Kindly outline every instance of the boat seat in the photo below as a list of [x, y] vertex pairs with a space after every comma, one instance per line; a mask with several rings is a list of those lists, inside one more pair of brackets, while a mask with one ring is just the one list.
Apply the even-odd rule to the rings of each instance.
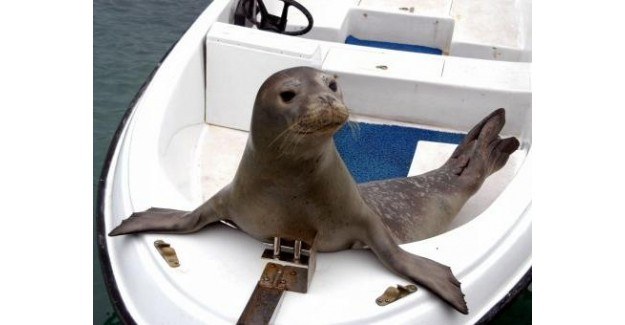
[[[356, 113], [388, 119], [435, 126], [462, 131], [467, 130], [476, 122], [468, 118], [471, 114], [457, 114], [465, 110], [479, 112], [477, 116], [484, 116], [499, 107], [505, 107], [512, 123], [507, 123], [504, 133], [519, 135], [531, 109], [530, 64], [526, 63], [480, 60], [423, 54], [369, 49], [362, 47], [346, 45], [342, 47], [332, 47], [324, 59], [322, 69], [338, 75], [346, 103]], [[447, 117], [450, 113], [456, 116], [451, 123]]]
[[531, 0], [502, 0], [498, 1], [476, 0], [454, 0], [450, 13], [455, 22], [455, 28], [450, 53], [453, 56], [471, 57], [494, 60], [531, 62]]
[[[503, 0], [494, 2], [486, 0], [331, 0], [300, 0], [299, 2], [310, 11], [314, 19], [314, 29], [302, 37], [313, 39], [342, 43], [350, 36], [363, 40], [423, 46], [440, 50], [447, 55], [494, 60], [531, 62], [531, 0]], [[289, 11], [288, 29], [304, 28], [308, 23], [305, 17], [296, 10]], [[282, 8], [282, 1], [265, 1], [270, 12], [279, 13]]]
[[[507, 124], [504, 133], [519, 135], [522, 129], [522, 123], [528, 119], [531, 103], [530, 76], [530, 63], [525, 63], [470, 59], [386, 50], [293, 37], [220, 23], [215, 23], [207, 34], [206, 47], [207, 62], [206, 67], [206, 119], [207, 123], [248, 131], [251, 113], [257, 91], [264, 80], [276, 71], [296, 66], [311, 66], [336, 74], [339, 78], [346, 103], [353, 113], [380, 117], [386, 119], [434, 126], [461, 131], [467, 130], [476, 122], [468, 117], [473, 114], [457, 114], [464, 110], [478, 112], [478, 116], [484, 116], [499, 107], [505, 107], [512, 122]], [[234, 72], [240, 77], [223, 78], [224, 74]], [[450, 114], [458, 115], [453, 119], [446, 118]]]
[[[344, 43], [350, 36], [360, 40], [422, 46], [437, 49], [445, 52], [449, 49], [453, 28], [453, 21], [449, 15], [451, 0], [438, 0], [425, 3], [411, 0], [390, 1], [346, 0], [299, 0], [301, 4], [309, 10], [314, 19], [314, 27], [312, 31], [303, 36], [307, 38], [340, 43]], [[288, 27], [294, 29], [306, 27], [307, 23], [306, 18], [295, 10], [289, 14]], [[273, 1], [275, 12], [281, 9], [281, 2]], [[333, 11], [327, 11], [328, 6]]]

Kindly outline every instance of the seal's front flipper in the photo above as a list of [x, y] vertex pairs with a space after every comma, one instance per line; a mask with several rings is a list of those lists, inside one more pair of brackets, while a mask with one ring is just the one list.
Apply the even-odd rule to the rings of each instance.
[[461, 284], [456, 278], [449, 267], [429, 259], [411, 254], [399, 248], [384, 225], [380, 223], [376, 224], [371, 224], [368, 228], [368, 234], [364, 240], [382, 263], [387, 267], [405, 277], [423, 286], [441, 298], [455, 309], [464, 314], [468, 314], [468, 308], [461, 289]]
[[174, 232], [178, 229], [189, 229], [198, 222], [199, 216], [191, 214], [189, 211], [184, 211], [171, 209], [155, 208], [151, 208], [145, 211], [133, 213], [130, 217], [122, 221], [122, 223], [110, 232], [108, 236], [113, 236], [144, 232]]
[[193, 211], [184, 211], [171, 209], [157, 208], [151, 208], [142, 212], [135, 212], [128, 218], [122, 221], [122, 223], [110, 232], [108, 236], [114, 236], [127, 234], [148, 232], [153, 233], [190, 233], [195, 232], [210, 224], [221, 220], [217, 207], [221, 201], [218, 194]]

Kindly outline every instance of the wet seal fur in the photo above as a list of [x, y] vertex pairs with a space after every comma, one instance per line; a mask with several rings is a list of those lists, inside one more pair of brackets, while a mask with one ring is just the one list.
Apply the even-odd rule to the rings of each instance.
[[500, 139], [499, 134], [505, 122], [504, 109], [494, 111], [475, 126], [442, 167], [419, 176], [356, 184], [338, 153], [332, 136], [348, 119], [349, 114], [335, 76], [306, 66], [280, 71], [267, 79], [258, 92], [253, 111], [250, 135], [241, 161], [233, 181], [201, 206], [191, 212], [158, 208], [134, 213], [111, 232], [110, 236], [143, 232], [166, 233], [192, 233], [212, 223], [226, 220], [233, 223], [241, 230], [262, 241], [276, 237], [314, 242], [319, 251], [327, 252], [367, 246], [385, 266], [406, 278], [427, 288], [462, 313], [467, 314], [468, 310], [460, 284], [449, 267], [429, 259], [411, 254], [401, 249], [398, 244], [420, 240], [442, 233], [464, 204], [480, 187], [488, 176], [501, 168], [520, 144], [515, 138]]

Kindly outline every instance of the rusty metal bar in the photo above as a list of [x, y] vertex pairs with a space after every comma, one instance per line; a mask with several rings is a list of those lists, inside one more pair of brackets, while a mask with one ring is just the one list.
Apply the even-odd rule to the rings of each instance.
[[274, 312], [280, 301], [284, 292], [284, 289], [272, 288], [262, 286], [258, 283], [237, 323], [239, 325], [268, 324], [270, 321]]
[[268, 260], [263, 273], [237, 323], [238, 324], [269, 324], [285, 290], [299, 293], [306, 293], [312, 279], [316, 264], [316, 249], [312, 244], [298, 240], [293, 241], [285, 240], [284, 245], [279, 237], [273, 237], [273, 247], [267, 249], [262, 253], [262, 258]]

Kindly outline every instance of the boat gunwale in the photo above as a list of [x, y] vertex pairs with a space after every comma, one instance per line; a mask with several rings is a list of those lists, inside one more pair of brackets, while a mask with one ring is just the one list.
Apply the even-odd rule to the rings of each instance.
[[509, 291], [506, 295], [502, 298], [490, 309], [476, 322], [476, 325], [481, 324], [486, 324], [491, 322], [500, 312], [502, 310], [512, 303], [520, 294], [532, 281], [532, 267], [530, 264], [530, 267], [523, 276]]

